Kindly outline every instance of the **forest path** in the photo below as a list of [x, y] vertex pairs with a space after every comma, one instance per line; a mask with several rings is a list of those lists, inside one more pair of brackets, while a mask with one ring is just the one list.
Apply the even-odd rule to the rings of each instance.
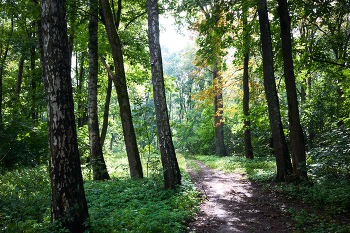
[[[200, 162], [195, 160], [188, 160], [187, 165], [187, 170], [204, 200], [199, 205], [200, 209], [195, 216], [195, 221], [190, 223], [188, 227], [188, 232], [192, 233], [197, 232], [214, 232], [218, 233], [235, 232], [293, 232], [287, 229], [286, 223], [291, 221], [287, 210], [292, 207], [296, 209], [302, 208], [301, 204], [290, 201], [290, 200], [278, 197], [275, 193], [268, 191], [263, 191], [261, 185], [245, 178], [245, 174], [235, 173], [228, 174], [221, 171], [212, 169], [207, 167]], [[194, 166], [189, 166], [190, 163], [195, 163]]]

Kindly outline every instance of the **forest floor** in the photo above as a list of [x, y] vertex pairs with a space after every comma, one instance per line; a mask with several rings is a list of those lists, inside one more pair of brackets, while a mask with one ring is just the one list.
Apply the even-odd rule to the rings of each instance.
[[292, 208], [295, 210], [307, 209], [311, 208], [296, 200], [288, 199], [284, 198], [280, 195], [268, 190], [264, 190], [262, 186], [256, 182], [247, 179], [243, 173], [225, 173], [221, 171], [212, 169], [207, 167], [200, 162], [195, 160], [191, 160], [192, 166], [187, 163], [187, 170], [192, 179], [196, 184], [197, 189], [199, 190], [202, 201], [199, 206], [200, 209], [194, 217], [195, 220], [188, 225], [188, 233], [200, 232], [201, 233], [210, 232], [221, 233], [232, 232], [300, 232], [294, 231], [288, 228], [292, 223], [288, 209]]

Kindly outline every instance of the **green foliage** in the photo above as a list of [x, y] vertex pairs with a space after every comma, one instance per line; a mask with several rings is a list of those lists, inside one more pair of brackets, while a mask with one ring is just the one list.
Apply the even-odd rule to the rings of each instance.
[[113, 179], [107, 182], [86, 182], [86, 191], [92, 227], [92, 232], [184, 232], [186, 229], [186, 224], [189, 220], [193, 212], [192, 206], [197, 203], [195, 198], [198, 192], [193, 189], [193, 185], [189, 180], [188, 175], [182, 182], [181, 190], [175, 191], [170, 190], [164, 191], [162, 182], [155, 183], [153, 179], [146, 178], [142, 180], [120, 179]]
[[309, 213], [305, 210], [297, 211], [291, 208], [287, 211], [292, 215], [293, 224], [289, 223], [288, 225], [291, 230], [297, 231], [301, 230], [306, 233], [321, 233], [336, 232], [343, 233], [350, 232], [350, 225], [347, 225], [343, 222], [339, 222], [333, 219], [329, 219], [328, 216], [324, 216], [317, 214], [313, 213]]
[[42, 222], [49, 221], [48, 217], [50, 213], [49, 206], [50, 208], [50, 181], [48, 176], [48, 172], [45, 166], [41, 166], [34, 168], [26, 168], [19, 170], [4, 172], [0, 176], [0, 200], [1, 198], [0, 207], [0, 231], [13, 232], [38, 232], [42, 226]]
[[342, 179], [350, 179], [350, 149], [349, 145], [350, 133], [350, 128], [346, 128], [344, 124], [343, 126], [334, 129], [322, 135], [321, 134], [319, 146], [312, 149], [309, 153], [308, 157], [307, 162], [309, 166], [309, 174], [316, 177], [327, 179], [331, 178]]
[[187, 115], [187, 121], [176, 124], [176, 131], [174, 137], [175, 147], [184, 153], [195, 154], [207, 154], [205, 155], [215, 154], [215, 147], [213, 119], [213, 106], [209, 105], [202, 109], [192, 109]]
[[18, 118], [12, 121], [10, 121], [4, 125], [4, 129], [0, 133], [0, 166], [8, 169], [12, 169], [21, 167], [26, 166], [34, 166], [42, 163], [48, 160], [48, 155], [47, 130], [47, 122], [37, 123], [28, 119]]
[[[185, 232], [187, 223], [196, 210], [195, 206], [200, 200], [196, 198], [198, 194], [188, 174], [184, 172], [185, 160], [182, 156], [178, 156], [182, 173], [182, 186], [175, 190], [163, 190], [163, 180], [158, 178], [163, 176], [162, 171], [155, 170], [149, 178], [139, 179], [129, 179], [117, 169], [108, 171], [113, 178], [108, 181], [99, 182], [86, 180], [84, 186], [90, 214], [91, 232]], [[33, 168], [28, 168], [17, 171], [5, 172], [0, 176], [0, 231], [11, 232], [68, 232], [61, 228], [59, 222], [50, 223], [50, 183], [47, 169], [43, 166]], [[119, 161], [121, 165], [127, 163], [126, 154], [120, 154], [116, 156], [108, 155], [107, 164], [117, 166], [114, 162]]]

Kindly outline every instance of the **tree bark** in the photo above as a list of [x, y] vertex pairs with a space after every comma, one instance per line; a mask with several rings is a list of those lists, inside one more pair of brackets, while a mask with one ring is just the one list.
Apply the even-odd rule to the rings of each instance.
[[30, 60], [31, 66], [31, 72], [30, 70], [31, 75], [32, 97], [31, 113], [31, 116], [33, 120], [37, 119], [37, 115], [38, 115], [36, 111], [36, 85], [35, 68], [35, 48], [34, 46], [30, 48], [31, 56]]
[[62, 221], [62, 226], [67, 228], [72, 232], [84, 232], [87, 228], [89, 215], [86, 201], [80, 164], [74, 113], [74, 107], [69, 62], [68, 43], [66, 13], [66, 1], [62, 0], [41, 0], [41, 10], [43, 49], [43, 61], [45, 73], [44, 82], [47, 107], [48, 132], [49, 146], [49, 168], [51, 183], [51, 221]]
[[113, 16], [110, 5], [108, 0], [100, 0], [101, 7], [105, 23], [105, 27], [108, 35], [113, 57], [115, 69], [115, 74], [116, 78], [113, 81], [115, 85], [118, 97], [118, 101], [120, 109], [120, 113], [123, 129], [125, 143], [129, 162], [130, 174], [131, 178], [143, 178], [143, 172], [134, 129], [129, 100], [127, 89], [124, 66], [120, 39], [114, 23]]
[[88, 124], [90, 147], [90, 156], [92, 165], [93, 173], [93, 180], [105, 180], [110, 178], [107, 169], [103, 155], [101, 142], [100, 139], [98, 119], [97, 91], [98, 71], [98, 20], [96, 16], [98, 15], [98, 0], [90, 0], [90, 12], [89, 35], [89, 42], [88, 46], [89, 52], [89, 69], [88, 92]]
[[84, 66], [84, 61], [86, 55], [84, 51], [81, 55], [80, 64], [80, 68], [79, 75], [77, 75], [77, 82], [78, 102], [78, 107], [77, 105], [78, 111], [78, 128], [82, 127], [87, 124], [88, 124], [87, 110], [86, 103], [84, 100], [83, 93], [83, 87], [85, 71]]
[[168, 111], [166, 101], [164, 82], [162, 62], [161, 51], [159, 40], [159, 19], [158, 0], [147, 0], [148, 22], [148, 37], [149, 41], [150, 55], [152, 78], [155, 107], [157, 124], [159, 144], [160, 144], [161, 158], [164, 171], [164, 181], [165, 189], [175, 189], [177, 185], [181, 185], [181, 176], [172, 139], [168, 115]]
[[244, 55], [244, 61], [243, 82], [243, 113], [245, 117], [244, 122], [244, 135], [245, 153], [245, 157], [250, 159], [254, 158], [252, 146], [251, 141], [251, 131], [250, 127], [251, 125], [249, 113], [249, 76], [248, 72], [249, 64], [249, 40], [250, 36], [247, 31], [247, 19], [246, 15], [247, 11], [245, 8], [243, 11], [244, 16], [243, 17], [243, 33]]
[[[5, 64], [9, 48], [9, 40], [6, 44], [4, 50], [1, 46], [0, 51], [0, 131], [3, 127], [3, 124], [2, 126], [3, 120], [2, 112], [3, 88], [3, 76]], [[13, 18], [11, 18], [11, 32], [10, 37], [9, 39], [12, 37], [13, 29]]]
[[300, 122], [298, 104], [296, 88], [294, 70], [293, 64], [292, 51], [290, 21], [287, 0], [278, 0], [278, 10], [280, 17], [281, 35], [284, 66], [284, 72], [286, 87], [288, 107], [288, 111], [290, 134], [291, 149], [293, 165], [293, 174], [299, 177], [303, 177], [307, 178], [307, 172], [301, 169], [300, 168], [300, 163], [306, 163], [305, 145], [303, 131]]
[[108, 85], [107, 90], [105, 103], [104, 108], [103, 123], [101, 133], [101, 146], [103, 147], [105, 140], [107, 132], [108, 126], [109, 108], [111, 96], [112, 86], [112, 78], [110, 77], [108, 77]]
[[19, 62], [18, 74], [17, 76], [16, 89], [15, 91], [16, 99], [17, 97], [20, 93], [22, 81], [23, 73], [24, 62], [24, 58], [21, 58]]
[[218, 69], [218, 63], [216, 60], [213, 65], [213, 69], [212, 74], [214, 90], [214, 125], [216, 149], [216, 154], [223, 157], [227, 156], [226, 150], [224, 142], [223, 119], [223, 106], [222, 85], [222, 76], [219, 74]]
[[108, 84], [106, 96], [104, 111], [103, 122], [101, 134], [101, 146], [103, 147], [107, 131], [108, 125], [109, 108], [111, 96], [112, 86], [112, 81], [113, 77], [115, 80], [114, 74], [110, 71], [113, 70], [113, 66], [110, 66], [110, 68], [108, 68], [107, 64], [102, 56], [100, 54], [100, 59], [107, 71], [108, 75]]
[[279, 105], [274, 74], [273, 59], [272, 46], [270, 28], [267, 9], [267, 5], [266, 0], [260, 0], [257, 5], [259, 18], [260, 30], [260, 34], [262, 49], [263, 67], [264, 85], [266, 97], [268, 103], [268, 107], [269, 117], [273, 140], [275, 157], [276, 157], [277, 173], [276, 181], [279, 182], [284, 181], [286, 176], [290, 175], [293, 171], [288, 149], [283, 130], [280, 113]]

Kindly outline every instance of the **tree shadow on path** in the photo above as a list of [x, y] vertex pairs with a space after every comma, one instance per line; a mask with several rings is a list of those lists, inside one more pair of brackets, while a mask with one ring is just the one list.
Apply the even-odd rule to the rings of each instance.
[[292, 207], [297, 210], [306, 207], [300, 203], [296, 203], [284, 198], [278, 197], [275, 193], [268, 191], [264, 191], [260, 185], [252, 181], [245, 178], [245, 174], [235, 173], [228, 174], [221, 171], [212, 169], [205, 166], [200, 161], [190, 161], [199, 165], [198, 169], [191, 169], [187, 163], [187, 170], [192, 179], [195, 183], [203, 199], [199, 207], [200, 209], [196, 215], [194, 221], [189, 224], [188, 228], [188, 232], [215, 232], [217, 233], [224, 232], [293, 232], [287, 228], [287, 223], [291, 223], [290, 217], [287, 210]]

